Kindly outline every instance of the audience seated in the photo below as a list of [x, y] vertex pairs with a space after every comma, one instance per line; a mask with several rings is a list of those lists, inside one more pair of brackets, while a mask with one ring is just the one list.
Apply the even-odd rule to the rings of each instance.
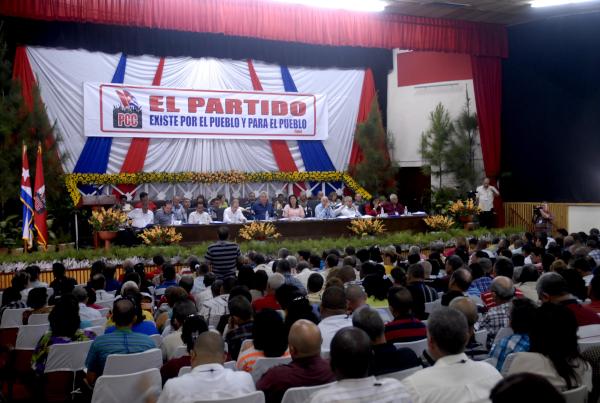
[[518, 278], [518, 284], [516, 284], [517, 289], [527, 298], [536, 303], [537, 303], [539, 298], [537, 293], [536, 286], [539, 275], [537, 268], [533, 265], [524, 265], [521, 270], [520, 274]]
[[[478, 312], [477, 307], [471, 298], [465, 297], [457, 297], [450, 302], [449, 307], [460, 311], [466, 317], [469, 329], [469, 337], [464, 353], [472, 359], [478, 361], [488, 358], [488, 350], [484, 344], [479, 343], [475, 337], [475, 331], [474, 327], [478, 320]], [[430, 358], [429, 354], [424, 353], [425, 357]], [[429, 363], [433, 365], [433, 360]]]
[[215, 327], [219, 324], [220, 317], [228, 313], [228, 301], [231, 290], [235, 285], [235, 277], [228, 277], [220, 283], [221, 285], [217, 295], [213, 298], [204, 303], [199, 313], [204, 317], [210, 327]]
[[[387, 298], [388, 292], [393, 283], [385, 276], [383, 271], [378, 269], [377, 273], [367, 275], [363, 280], [363, 286], [368, 296], [367, 303], [374, 308], [385, 308], [389, 307]], [[380, 269], [384, 266], [378, 265]]]
[[515, 295], [515, 290], [511, 279], [504, 276], [497, 276], [492, 282], [490, 289], [494, 302], [494, 306], [488, 310], [486, 314], [481, 318], [477, 324], [476, 329], [479, 330], [484, 329], [488, 331], [487, 347], [489, 348], [499, 330], [508, 326], [510, 311], [512, 306], [511, 302]]
[[179, 347], [185, 345], [182, 337], [183, 325], [188, 317], [197, 313], [197, 307], [191, 300], [184, 300], [176, 303], [173, 307], [172, 317], [170, 322], [171, 324], [171, 333], [164, 337], [161, 345], [161, 349], [164, 361], [171, 360]]
[[252, 302], [252, 306], [255, 312], [259, 312], [265, 309], [279, 310], [281, 308], [275, 297], [276, 290], [285, 283], [285, 279], [283, 275], [279, 273], [275, 273], [268, 278], [267, 285], [266, 296], [259, 298]]
[[472, 361], [464, 352], [469, 333], [467, 319], [462, 313], [452, 308], [441, 307], [430, 314], [428, 321], [428, 351], [435, 360], [435, 364], [412, 375], [402, 381], [409, 393], [413, 402], [424, 403], [445, 402], [460, 403], [464, 402], [487, 401], [493, 386], [503, 378], [496, 369], [487, 363]]
[[590, 392], [592, 388], [591, 369], [587, 362], [583, 360], [580, 354], [577, 341], [577, 332], [578, 326], [575, 316], [571, 310], [564, 306], [546, 302], [541, 307], [536, 309], [533, 318], [530, 333], [530, 352], [521, 352], [516, 354], [508, 370], [508, 375], [516, 374], [525, 372], [537, 374], [544, 377], [559, 390], [568, 390], [583, 385], [587, 386]]
[[0, 321], [6, 309], [12, 309], [27, 308], [26, 303], [22, 301], [22, 296], [19, 290], [13, 287], [8, 287], [3, 291], [2, 298], [2, 305], [0, 309]]
[[471, 284], [472, 278], [470, 271], [466, 269], [462, 268], [453, 272], [449, 280], [448, 290], [441, 298], [441, 306], [448, 306], [449, 304], [454, 298], [464, 296], [466, 292], [469, 288]]
[[334, 286], [326, 289], [323, 294], [322, 301], [320, 307], [321, 321], [318, 325], [323, 340], [322, 349], [325, 350], [329, 350], [330, 348], [331, 341], [338, 330], [342, 328], [352, 326], [352, 319], [346, 312], [346, 299], [344, 290], [342, 288]]
[[322, 275], [318, 273], [312, 273], [309, 277], [307, 283], [307, 287], [308, 293], [307, 298], [311, 304], [320, 305], [321, 303], [324, 283], [324, 279]]
[[54, 300], [65, 294], [70, 293], [77, 284], [77, 281], [73, 278], [65, 276], [66, 270], [65, 266], [61, 263], [55, 262], [52, 266], [52, 270], [54, 278], [49, 287], [53, 289], [53, 295], [51, 299]]
[[590, 287], [589, 296], [591, 300], [591, 303], [587, 305], [587, 309], [588, 308], [599, 314], [600, 314], [600, 272], [594, 276], [594, 277], [590, 283]]
[[242, 296], [236, 296], [234, 297], [232, 292], [232, 296], [228, 302], [229, 316], [228, 329], [225, 335], [225, 340], [228, 346], [228, 353], [232, 360], [237, 361], [240, 350], [243, 341], [252, 337], [253, 331], [253, 313], [250, 300]]
[[30, 277], [29, 282], [29, 287], [33, 289], [34, 288], [48, 288], [48, 284], [39, 280], [39, 278], [41, 271], [40, 267], [36, 265], [30, 265], [25, 268], [25, 272], [27, 272], [28, 273]]
[[47, 305], [47, 288], [42, 287], [38, 287], [30, 290], [27, 296], [27, 307], [32, 309], [23, 312], [23, 325], [27, 325], [29, 318], [32, 314], [45, 314], [49, 313], [52, 309], [52, 307]]
[[412, 401], [403, 385], [398, 380], [387, 378], [377, 379], [373, 376], [369, 376], [369, 368], [371, 361], [371, 341], [368, 336], [363, 330], [353, 327], [338, 330], [331, 343], [331, 367], [336, 377], [338, 382], [316, 393], [309, 402], [314, 403], [344, 402], [351, 401], [357, 403], [386, 402], [395, 402], [402, 403]]
[[273, 271], [281, 274], [284, 278], [286, 284], [294, 286], [305, 294], [306, 294], [306, 290], [302, 283], [292, 275], [292, 271], [290, 263], [288, 259], [284, 258], [281, 258], [273, 262]]
[[475, 273], [472, 269], [472, 272], [474, 279], [471, 284], [471, 285], [467, 291], [467, 294], [473, 296], [480, 297], [482, 293], [488, 292], [491, 285], [492, 279], [491, 275], [493, 267], [492, 263], [490, 259], [486, 257], [482, 257], [477, 259], [477, 264], [481, 270], [481, 275], [475, 277]]
[[113, 310], [113, 317], [116, 327], [115, 331], [111, 333], [102, 335], [95, 339], [91, 346], [86, 359], [87, 374], [86, 378], [89, 384], [93, 385], [98, 377], [102, 375], [107, 357], [111, 354], [130, 354], [142, 352], [155, 348], [155, 343], [147, 335], [133, 332], [131, 328], [137, 320], [136, 309], [133, 302], [127, 299], [120, 299], [114, 303]]
[[269, 309], [264, 309], [256, 314], [252, 331], [252, 337], [250, 342], [245, 343], [245, 345], [238, 355], [236, 366], [238, 370], [242, 370], [248, 372], [252, 372], [254, 365], [258, 359], [266, 357], [270, 358], [290, 356], [286, 350], [288, 346], [286, 329], [283, 319], [280, 314], [273, 310]]
[[82, 321], [89, 321], [103, 317], [100, 311], [91, 307], [87, 306], [88, 302], [88, 291], [83, 287], [75, 287], [72, 292], [73, 297], [77, 300], [79, 307], [79, 316]]
[[46, 362], [51, 345], [91, 340], [95, 338], [95, 334], [91, 332], [81, 330], [80, 327], [79, 309], [77, 300], [72, 296], [67, 294], [62, 296], [49, 314], [49, 330], [38, 342], [32, 356], [32, 368], [40, 377], [44, 372]]
[[192, 314], [187, 317], [184, 322], [182, 327], [181, 338], [187, 349], [188, 354], [180, 357], [171, 359], [162, 366], [160, 370], [163, 385], [169, 379], [177, 377], [181, 368], [187, 366], [191, 366], [191, 359], [190, 355], [196, 340], [201, 333], [208, 331], [208, 326], [202, 317], [198, 314]]
[[366, 332], [370, 339], [372, 344], [373, 356], [371, 364], [369, 368], [369, 374], [377, 376], [416, 367], [421, 366], [421, 362], [415, 353], [411, 350], [407, 348], [401, 348], [397, 349], [394, 345], [386, 340], [384, 332], [385, 327], [383, 321], [378, 313], [371, 308], [366, 307], [354, 313], [352, 317], [353, 326]]
[[578, 326], [584, 326], [594, 324], [600, 324], [600, 317], [592, 310], [580, 304], [574, 296], [569, 291], [568, 285], [564, 278], [559, 274], [554, 272], [550, 272], [542, 275], [538, 281], [536, 287], [540, 301], [544, 302], [549, 302], [567, 307], [575, 316]]
[[348, 314], [352, 314], [364, 308], [368, 307], [367, 300], [367, 295], [363, 287], [359, 284], [348, 284], [345, 288], [346, 301], [347, 309]]
[[244, 395], [255, 391], [255, 386], [250, 374], [243, 371], [235, 371], [222, 367], [225, 361], [224, 342], [220, 335], [211, 331], [206, 331], [199, 334], [194, 344], [194, 348], [191, 352], [191, 361], [192, 371], [185, 375], [167, 380], [157, 403], [187, 402], [202, 400], [232, 398]]
[[388, 299], [390, 310], [395, 320], [385, 324], [385, 337], [387, 341], [391, 343], [416, 341], [427, 337], [427, 329], [424, 323], [423, 323], [413, 315], [412, 310], [413, 303], [411, 294], [406, 287], [392, 287], [388, 293]]
[[425, 273], [424, 266], [421, 262], [409, 265], [406, 276], [406, 287], [411, 294], [413, 302], [413, 313], [417, 318], [422, 320], [426, 319], [428, 315], [425, 312], [425, 303], [437, 300], [438, 296], [435, 289], [425, 284]]
[[541, 376], [530, 373], [522, 373], [513, 375], [507, 377], [498, 383], [491, 391], [490, 398], [492, 403], [506, 403], [529, 402], [537, 401], [547, 403], [564, 403], [565, 399], [562, 395], [548, 380]]
[[113, 294], [109, 293], [105, 290], [106, 280], [103, 274], [95, 274], [92, 278], [89, 285], [95, 291], [96, 297], [97, 302], [114, 300], [115, 296]]

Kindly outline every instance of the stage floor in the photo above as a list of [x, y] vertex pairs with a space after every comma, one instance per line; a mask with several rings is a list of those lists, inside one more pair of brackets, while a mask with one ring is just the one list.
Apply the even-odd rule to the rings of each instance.
[[[335, 219], [325, 220], [307, 219], [296, 221], [281, 220], [272, 222], [276, 227], [281, 236], [278, 240], [285, 239], [314, 239], [326, 237], [349, 237], [354, 235], [348, 228], [351, 219]], [[217, 228], [224, 225], [230, 228], [230, 239], [235, 239], [239, 241], [238, 236], [239, 229], [244, 225], [240, 224], [214, 224], [208, 225], [182, 225], [176, 227], [177, 231], [183, 235], [182, 244], [192, 244], [217, 239]], [[427, 228], [423, 220], [424, 216], [405, 216], [407, 217], [385, 218], [380, 218], [383, 222], [388, 232], [410, 231], [413, 232], [425, 232]]]

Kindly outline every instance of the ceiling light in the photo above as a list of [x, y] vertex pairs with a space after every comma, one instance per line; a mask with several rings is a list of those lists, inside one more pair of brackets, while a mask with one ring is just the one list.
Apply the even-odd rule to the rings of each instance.
[[280, 2], [298, 4], [322, 8], [341, 9], [354, 11], [373, 12], [383, 12], [388, 2], [381, 0], [275, 0]]
[[591, 0], [535, 0], [530, 3], [531, 7], [539, 8], [540, 7], [546, 7], [573, 4], [588, 2], [593, 1]]

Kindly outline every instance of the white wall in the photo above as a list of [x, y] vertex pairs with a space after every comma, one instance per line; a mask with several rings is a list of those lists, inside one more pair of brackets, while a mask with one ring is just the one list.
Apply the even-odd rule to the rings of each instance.
[[[440, 102], [446, 107], [452, 118], [456, 118], [463, 109], [466, 99], [466, 91], [470, 96], [472, 110], [476, 110], [473, 84], [472, 80], [464, 80], [402, 87], [398, 87], [397, 54], [402, 51], [396, 49], [393, 53], [394, 68], [388, 77], [387, 128], [392, 135], [394, 145], [391, 151], [392, 160], [401, 167], [419, 167], [423, 165], [419, 152], [421, 138], [421, 134], [429, 128], [429, 115]], [[476, 164], [483, 173], [483, 164], [480, 144], [478, 140], [476, 150]], [[432, 184], [437, 184], [437, 178], [432, 177]], [[444, 184], [450, 186], [450, 182], [445, 179]]]
[[590, 228], [600, 228], [600, 205], [591, 205], [587, 206], [578, 205], [568, 206], [568, 229], [569, 233], [583, 231], [589, 233]]

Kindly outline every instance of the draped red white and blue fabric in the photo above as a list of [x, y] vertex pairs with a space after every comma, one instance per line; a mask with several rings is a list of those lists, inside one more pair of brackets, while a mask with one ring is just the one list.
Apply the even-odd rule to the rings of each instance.
[[[363, 90], [365, 70], [331, 69], [323, 70], [273, 65], [255, 61], [237, 61], [208, 58], [195, 59], [187, 57], [163, 58], [152, 56], [134, 56], [52, 48], [26, 47], [26, 54], [40, 89], [40, 93], [51, 121], [55, 122], [61, 140], [58, 144], [63, 157], [62, 162], [66, 172], [87, 172], [108, 173], [150, 171], [168, 172], [237, 170], [250, 172], [269, 171], [309, 171], [332, 170], [344, 171], [348, 169]], [[82, 86], [84, 82], [110, 82], [146, 85], [160, 85], [177, 88], [252, 90], [322, 93], [328, 97], [329, 137], [324, 141], [211, 140], [199, 139], [141, 139], [84, 137], [83, 132], [83, 101]], [[364, 102], [371, 102], [372, 97]]]

